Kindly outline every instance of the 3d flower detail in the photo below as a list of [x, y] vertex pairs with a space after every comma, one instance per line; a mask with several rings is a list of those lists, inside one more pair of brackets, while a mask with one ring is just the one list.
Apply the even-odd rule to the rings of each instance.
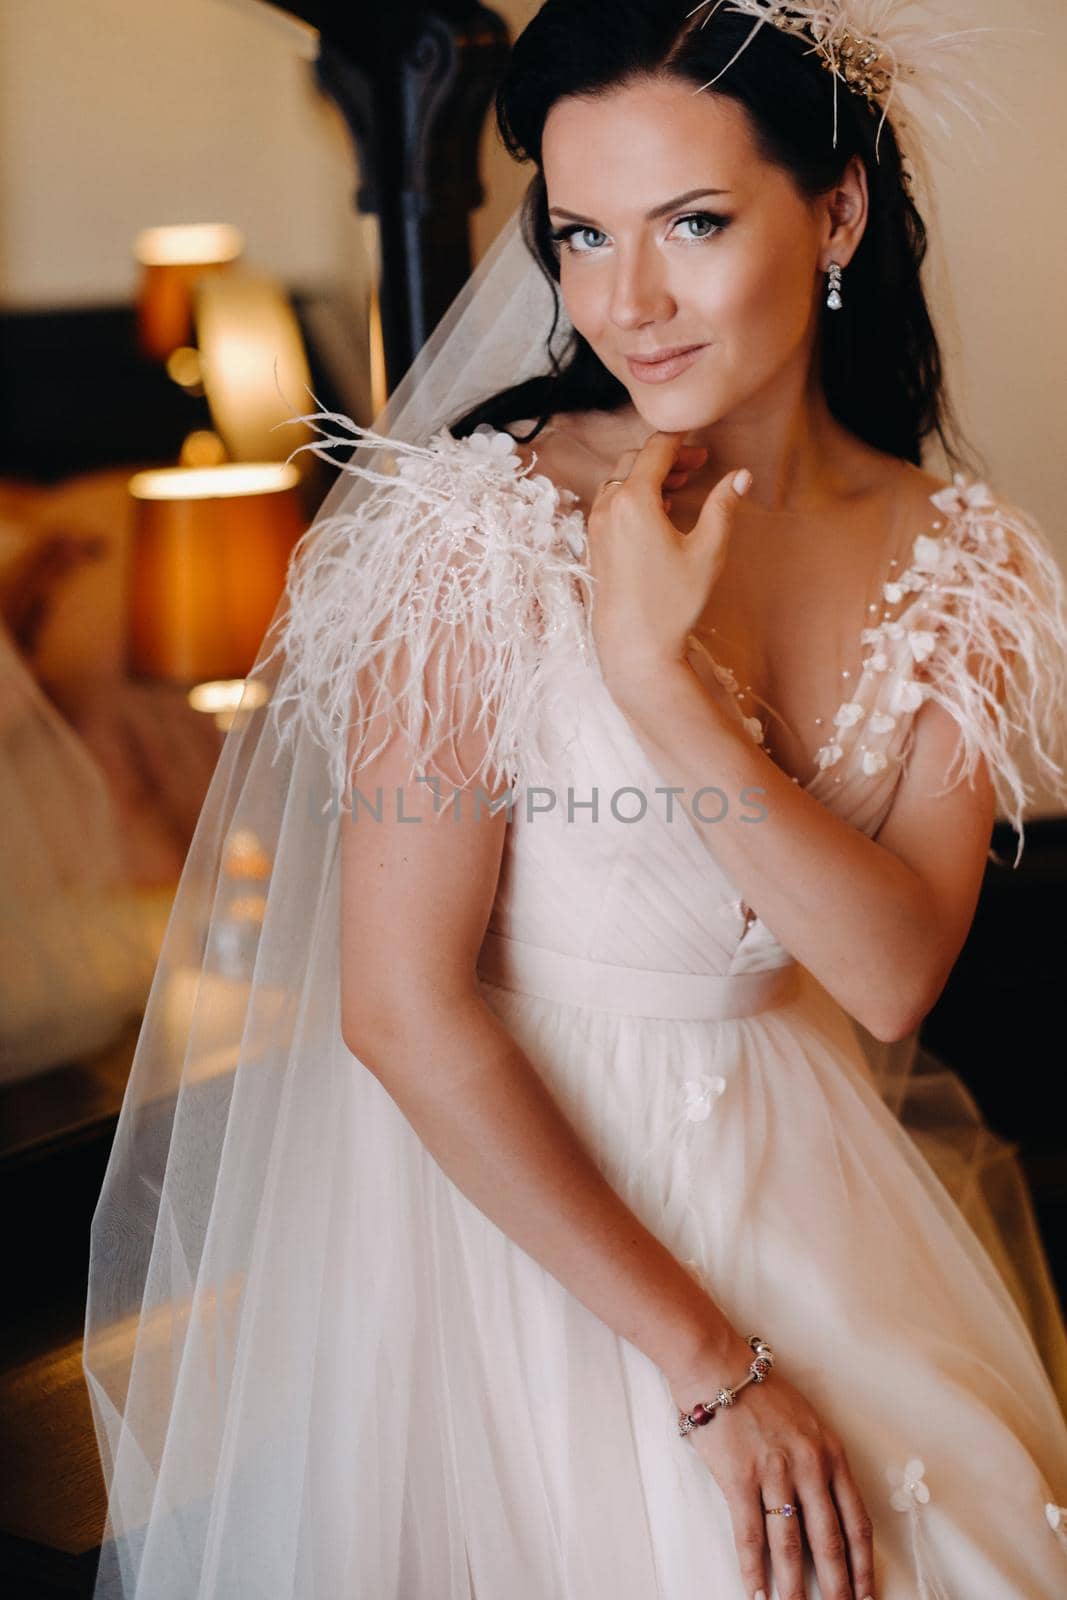
[[500, 462], [510, 456], [514, 456], [517, 464], [519, 463], [516, 442], [510, 434], [495, 430], [491, 425], [482, 423], [467, 438], [467, 445], [473, 454]]
[[896, 717], [885, 712], [875, 711], [869, 721], [869, 731], [878, 734], [889, 732], [896, 724]]
[[936, 646], [936, 636], [932, 631], [915, 629], [909, 632], [909, 646], [912, 654], [916, 661], [923, 661], [932, 653]]
[[732, 670], [715, 663], [713, 667], [714, 674], [719, 683], [732, 691], [737, 689], [737, 680]]
[[912, 563], [915, 568], [926, 571], [938, 571], [943, 558], [944, 550], [940, 541], [927, 535], [919, 535], [914, 542], [912, 556]]
[[587, 539], [582, 518], [573, 515], [566, 518], [561, 524], [562, 529], [566, 543], [572, 555], [577, 559], [581, 559], [587, 551]]
[[907, 713], [918, 709], [925, 699], [925, 689], [923, 685], [913, 680], [902, 680], [897, 686], [890, 702], [893, 710], [899, 713]]
[[837, 763], [843, 755], [842, 747], [835, 743], [820, 747], [817, 753], [817, 759], [820, 770], [824, 770]]
[[991, 490], [985, 483], [978, 481], [969, 484], [965, 474], [955, 473], [953, 484], [931, 496], [932, 503], [938, 509], [948, 514], [961, 514], [969, 510], [979, 510], [988, 508], [995, 503]]
[[560, 505], [560, 495], [558, 487], [553, 481], [543, 474], [531, 474], [519, 480], [520, 493], [529, 499], [535, 499], [555, 511]]
[[852, 727], [861, 719], [864, 713], [864, 706], [857, 702], [844, 702], [834, 714], [833, 721], [838, 727], [845, 728]]
[[987, 525], [982, 531], [986, 543], [991, 544], [999, 555], [1007, 556], [1011, 550], [1010, 542], [1005, 528], [999, 524]]
[[929, 1489], [924, 1480], [925, 1467], [921, 1459], [913, 1458], [908, 1461], [903, 1469], [891, 1466], [887, 1469], [886, 1476], [893, 1489], [890, 1498], [890, 1503], [896, 1511], [905, 1512], [911, 1510], [916, 1502], [924, 1504], [930, 1501]]
[[861, 766], [863, 773], [868, 776], [872, 776], [883, 770], [887, 765], [887, 757], [884, 752], [867, 750], [863, 754]]
[[686, 1098], [685, 1115], [687, 1119], [694, 1122], [705, 1120], [710, 1114], [713, 1102], [723, 1093], [726, 1087], [726, 1080], [723, 1076], [702, 1074], [699, 1078], [686, 1080], [684, 1086]]
[[883, 672], [887, 670], [889, 665], [889, 658], [884, 652], [879, 651], [872, 654], [867, 660], [865, 664], [875, 671], [879, 672]]
[[904, 588], [900, 582], [888, 582], [883, 585], [883, 594], [886, 600], [891, 603], [899, 602], [903, 598]]
[[758, 743], [762, 743], [764, 731], [762, 724], [758, 717], [753, 716], [744, 718], [744, 724], [751, 737]]

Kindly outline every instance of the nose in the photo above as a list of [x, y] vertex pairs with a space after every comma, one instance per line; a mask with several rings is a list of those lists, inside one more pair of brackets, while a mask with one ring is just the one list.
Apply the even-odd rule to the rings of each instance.
[[652, 242], [637, 243], [631, 249], [619, 248], [615, 259], [608, 312], [611, 322], [620, 329], [632, 329], [652, 322], [671, 319], [676, 309], [666, 278], [666, 269]]

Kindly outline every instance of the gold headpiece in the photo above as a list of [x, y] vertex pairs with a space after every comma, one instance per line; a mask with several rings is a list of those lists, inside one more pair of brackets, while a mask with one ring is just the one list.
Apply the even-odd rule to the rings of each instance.
[[939, 101], [964, 112], [977, 126], [979, 120], [972, 102], [989, 99], [962, 69], [966, 52], [978, 35], [1007, 31], [984, 28], [937, 32], [917, 12], [932, 11], [938, 0], [929, 0], [924, 8], [912, 0], [701, 0], [687, 15], [709, 8], [702, 27], [721, 9], [751, 18], [754, 25], [745, 41], [713, 80], [701, 87], [710, 88], [736, 61], [765, 24], [805, 40], [835, 80], [833, 139], [837, 143], [837, 82], [864, 98], [873, 112], [880, 112], [879, 135], [891, 102], [902, 87], [913, 86], [934, 102], [934, 117], [943, 128], [947, 126]]
[[877, 41], [844, 31], [835, 38], [831, 29], [822, 20], [807, 20], [782, 10], [768, 16], [767, 20], [782, 31], [793, 33], [811, 41], [813, 50], [817, 51], [823, 67], [839, 76], [850, 90], [864, 96], [871, 105], [893, 87], [895, 75], [891, 58]]

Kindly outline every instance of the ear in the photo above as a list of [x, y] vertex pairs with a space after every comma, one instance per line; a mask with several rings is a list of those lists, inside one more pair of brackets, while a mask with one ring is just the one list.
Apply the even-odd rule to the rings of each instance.
[[824, 195], [826, 229], [820, 267], [826, 272], [831, 261], [835, 261], [843, 268], [847, 266], [858, 248], [866, 227], [869, 201], [866, 169], [860, 157], [854, 154], [850, 159], [839, 181]]

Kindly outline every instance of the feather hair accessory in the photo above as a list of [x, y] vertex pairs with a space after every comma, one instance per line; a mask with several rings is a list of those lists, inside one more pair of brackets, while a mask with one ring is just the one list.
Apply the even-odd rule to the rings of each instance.
[[730, 68], [766, 24], [805, 40], [834, 79], [833, 142], [836, 149], [838, 134], [838, 85], [864, 97], [873, 113], [880, 113], [876, 149], [891, 106], [899, 101], [904, 110], [893, 115], [898, 133], [910, 127], [912, 113], [928, 109], [942, 132], [950, 132], [950, 114], [961, 113], [977, 129], [982, 126], [978, 106], [992, 107], [991, 97], [970, 73], [968, 59], [979, 37], [1017, 31], [994, 28], [959, 28], [938, 32], [931, 25], [931, 5], [911, 0], [701, 0], [687, 15], [708, 9], [702, 27], [721, 9], [753, 18], [753, 29], [726, 65], [703, 88], [709, 88]]

